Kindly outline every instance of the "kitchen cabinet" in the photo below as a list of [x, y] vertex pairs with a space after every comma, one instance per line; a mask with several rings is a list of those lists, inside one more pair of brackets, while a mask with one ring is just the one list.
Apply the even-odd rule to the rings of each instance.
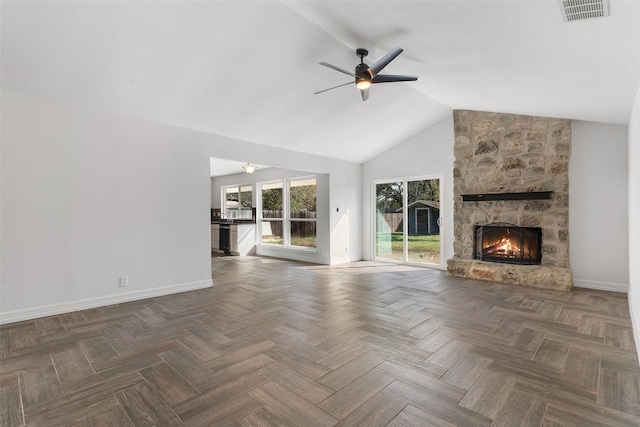
[[236, 224], [232, 224], [230, 232], [230, 241], [231, 253], [235, 255], [250, 255], [255, 254], [256, 248], [256, 223], [238, 223]]
[[211, 251], [215, 251], [219, 250], [219, 224], [211, 224]]
[[[255, 254], [256, 238], [256, 223], [233, 223], [225, 226], [229, 227], [229, 249], [231, 254], [236, 255], [248, 255]], [[220, 225], [214, 222], [211, 226], [211, 251], [221, 252], [223, 250], [220, 246]]]
[[237, 224], [233, 224], [230, 228], [230, 252], [233, 254], [239, 254], [238, 249], [238, 226]]

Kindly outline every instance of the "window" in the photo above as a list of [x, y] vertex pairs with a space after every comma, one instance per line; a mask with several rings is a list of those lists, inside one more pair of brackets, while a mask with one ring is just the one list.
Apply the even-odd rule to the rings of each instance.
[[237, 185], [235, 186], [222, 187], [222, 191], [223, 203], [222, 202], [224, 216], [229, 219], [252, 219], [252, 210], [253, 204], [252, 200], [253, 194], [251, 185]]
[[260, 184], [261, 205], [260, 210], [261, 243], [296, 248], [316, 248], [316, 177], [307, 177]]
[[281, 182], [261, 184], [261, 241], [265, 244], [272, 244], [281, 245], [284, 243], [283, 238], [283, 185], [282, 181]]
[[289, 180], [289, 213], [290, 235], [290, 245], [293, 246], [316, 248], [316, 179], [315, 178]]

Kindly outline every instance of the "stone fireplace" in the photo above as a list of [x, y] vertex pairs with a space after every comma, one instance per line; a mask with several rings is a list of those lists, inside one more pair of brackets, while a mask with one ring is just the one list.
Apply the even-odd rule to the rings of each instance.
[[[497, 113], [458, 110], [454, 112], [454, 257], [447, 261], [448, 275], [557, 290], [568, 290], [572, 288], [572, 274], [569, 267], [568, 190], [568, 168], [571, 149], [571, 125], [569, 120]], [[499, 227], [508, 226], [511, 234], [517, 229], [538, 230], [538, 241], [525, 247], [520, 235], [511, 241], [507, 235], [508, 244], [497, 238], [483, 250], [481, 241], [479, 250], [477, 232], [495, 224]], [[523, 260], [525, 248], [528, 253], [526, 262], [515, 262], [517, 258]], [[531, 262], [532, 251], [538, 251], [535, 262]]]

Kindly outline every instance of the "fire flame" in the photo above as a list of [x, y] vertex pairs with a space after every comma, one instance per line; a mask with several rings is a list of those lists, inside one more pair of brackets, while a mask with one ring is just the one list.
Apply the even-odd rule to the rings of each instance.
[[519, 246], [515, 243], [511, 241], [509, 237], [505, 235], [501, 238], [493, 243], [489, 244], [484, 247], [483, 252], [485, 255], [497, 257], [502, 258], [516, 258], [521, 256], [521, 250]]
[[520, 249], [517, 245], [513, 244], [509, 238], [504, 237], [497, 242], [496, 252], [504, 254], [510, 256], [516, 256], [516, 257], [520, 255]]

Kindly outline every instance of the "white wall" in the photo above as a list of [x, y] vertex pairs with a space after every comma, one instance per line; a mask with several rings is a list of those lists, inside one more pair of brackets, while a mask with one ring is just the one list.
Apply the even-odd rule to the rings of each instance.
[[629, 124], [629, 153], [628, 157], [629, 177], [628, 184], [629, 222], [629, 286], [628, 297], [634, 333], [634, 338], [638, 355], [640, 356], [640, 221], [638, 220], [640, 217], [640, 86], [635, 98], [635, 100]]
[[[331, 180], [327, 206], [349, 206], [355, 214], [346, 222], [334, 215], [329, 215], [330, 259], [339, 261], [345, 253], [339, 249], [347, 238], [353, 260], [361, 257], [359, 221], [360, 211], [360, 165], [266, 146], [147, 121], [93, 112], [2, 90], [1, 226], [0, 263], [0, 324], [201, 287], [211, 286], [210, 239], [210, 156], [329, 174]], [[129, 276], [130, 287], [119, 288], [118, 278]]]
[[453, 169], [454, 155], [453, 148], [454, 144], [453, 115], [449, 116], [364, 164], [362, 174], [362, 186], [363, 214], [362, 228], [363, 238], [363, 259], [372, 260], [372, 209], [371, 188], [373, 180], [399, 178], [430, 175], [442, 175], [441, 190], [442, 194], [441, 207], [441, 218], [443, 230], [443, 257], [445, 261], [453, 256]]
[[[2, 95], [2, 243], [0, 309], [3, 323], [156, 295], [211, 286], [209, 247], [209, 159], [201, 145], [185, 143], [182, 130], [161, 126], [148, 122], [95, 113], [4, 91]], [[119, 287], [119, 276], [128, 276], [129, 287]]]
[[621, 292], [627, 292], [629, 280], [628, 231], [628, 126], [612, 125], [580, 121], [572, 121], [572, 150], [569, 168], [569, 205], [570, 265], [573, 272], [574, 286]]

